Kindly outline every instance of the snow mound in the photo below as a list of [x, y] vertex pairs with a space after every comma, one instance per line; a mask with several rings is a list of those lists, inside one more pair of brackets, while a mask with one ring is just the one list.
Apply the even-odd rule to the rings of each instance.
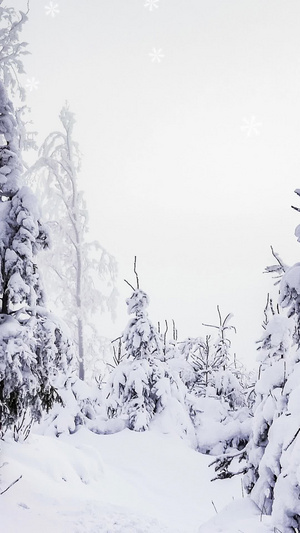
[[227, 506], [213, 518], [204, 524], [198, 529], [198, 533], [273, 533], [274, 529], [270, 523], [270, 518], [265, 516], [261, 517], [261, 512], [252, 500], [248, 498], [244, 498], [233, 502]]

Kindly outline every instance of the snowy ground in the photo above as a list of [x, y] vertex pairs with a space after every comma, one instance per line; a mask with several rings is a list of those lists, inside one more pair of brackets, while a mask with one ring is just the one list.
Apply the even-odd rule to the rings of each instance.
[[138, 433], [127, 430], [111, 435], [95, 435], [84, 428], [73, 435], [57, 438], [32, 434], [25, 443], [2, 443], [2, 459], [6, 464], [2, 467], [1, 491], [22, 474], [22, 479], [0, 497], [1, 531], [8, 533], [84, 533], [198, 533], [270, 533], [272, 529], [264, 517], [262, 522], [259, 511], [247, 498], [241, 499], [241, 479], [210, 482], [214, 472], [208, 468], [211, 458], [200, 454], [188, 447], [186, 443], [177, 438], [151, 431]]

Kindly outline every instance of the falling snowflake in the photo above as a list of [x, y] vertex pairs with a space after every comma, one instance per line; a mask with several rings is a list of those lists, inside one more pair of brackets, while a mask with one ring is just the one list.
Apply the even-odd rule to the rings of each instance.
[[154, 62], [160, 63], [163, 58], [165, 57], [162, 53], [162, 49], [158, 49], [154, 48], [153, 47], [152, 52], [149, 53], [150, 58], [151, 56], [151, 61]]
[[241, 126], [241, 130], [245, 132], [248, 137], [255, 135], [259, 135], [260, 131], [259, 130], [262, 125], [262, 123], [261, 122], [257, 122], [255, 116], [253, 116], [249, 119], [244, 118], [243, 121], [243, 126]]
[[48, 5], [45, 6], [46, 15], [52, 15], [50, 16], [55, 17], [55, 15], [59, 13], [58, 4], [54, 4], [51, 0]]
[[159, 0], [147, 0], [145, 4], [144, 3], [144, 7], [149, 8], [149, 11], [153, 11], [155, 7], [156, 8], [160, 7], [158, 5]]
[[31, 79], [27, 79], [26, 87], [27, 87], [30, 92], [31, 92], [38, 89], [38, 86], [40, 82], [33, 77]]

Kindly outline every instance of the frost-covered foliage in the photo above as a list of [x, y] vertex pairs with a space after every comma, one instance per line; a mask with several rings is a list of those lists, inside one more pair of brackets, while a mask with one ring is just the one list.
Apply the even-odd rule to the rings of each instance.
[[37, 252], [48, 246], [48, 236], [46, 228], [41, 224], [39, 210], [34, 196], [28, 188], [23, 186], [21, 178], [22, 166], [18, 149], [18, 134], [13, 107], [1, 82], [0, 85], [0, 133], [3, 140], [0, 149], [0, 257], [1, 261], [0, 282], [1, 313], [0, 320], [0, 427], [2, 437], [11, 428], [14, 432], [15, 438], [19, 438], [20, 434], [26, 435], [32, 420], [40, 420], [42, 409], [49, 409], [58, 397], [55, 389], [54, 374], [60, 370], [65, 372], [72, 359], [71, 346], [67, 346], [62, 327], [50, 317], [45, 308], [44, 293], [36, 263]]
[[0, 222], [1, 226], [0, 243], [1, 265], [0, 292], [2, 296], [2, 313], [8, 313], [13, 310], [15, 305], [27, 305], [32, 306], [39, 305], [43, 299], [42, 289], [36, 264], [34, 258], [38, 251], [48, 246], [48, 235], [46, 227], [41, 224], [39, 210], [34, 196], [28, 187], [22, 187], [21, 180], [22, 165], [20, 161], [17, 140], [18, 134], [12, 104], [7, 97], [4, 87], [0, 85], [0, 132], [5, 140], [0, 149]]
[[235, 330], [234, 326], [228, 325], [232, 315], [229, 313], [223, 321], [218, 306], [219, 325], [215, 326], [211, 325], [207, 326], [217, 330], [217, 335], [214, 340], [209, 334], [204, 337], [190, 338], [178, 343], [178, 348], [183, 358], [189, 363], [192, 373], [186, 371], [182, 376], [190, 392], [199, 396], [216, 396], [228, 403], [230, 408], [240, 407], [245, 404], [243, 385], [244, 375], [242, 371], [237, 367], [236, 358], [231, 356], [230, 352], [231, 342], [227, 335], [228, 330]]
[[17, 91], [23, 101], [25, 97], [25, 91], [21, 86], [18, 79], [18, 74], [23, 74], [24, 70], [23, 63], [20, 57], [29, 53], [26, 49], [27, 43], [19, 41], [19, 34], [22, 30], [24, 24], [27, 20], [27, 14], [21, 11], [17, 13], [13, 7], [9, 7], [3, 6], [3, 0], [0, 0], [0, 79], [6, 88], [13, 96]]
[[228, 409], [228, 405], [215, 396], [197, 397], [193, 395], [189, 394], [187, 400], [189, 407], [189, 412], [195, 428], [197, 439], [197, 448], [199, 452], [216, 456], [230, 453], [242, 450], [248, 442], [250, 431], [249, 411], [245, 406], [235, 410]]
[[74, 375], [68, 375], [67, 381], [58, 390], [61, 399], [60, 403], [56, 403], [49, 412], [44, 414], [43, 419], [37, 431], [46, 435], [53, 435], [57, 437], [63, 434], [74, 433], [82, 426], [86, 426], [91, 430], [98, 415], [102, 413], [100, 406], [100, 393], [97, 387], [92, 388]]
[[[20, 102], [25, 101], [25, 90], [20, 81], [20, 75], [25, 73], [22, 57], [29, 53], [26, 48], [28, 43], [18, 41], [19, 37], [24, 25], [28, 19], [27, 15], [28, 11], [25, 13], [21, 11], [17, 12], [14, 7], [3, 6], [3, 0], [0, 0], [0, 78], [10, 97], [19, 97]], [[33, 122], [29, 119], [30, 109], [27, 105], [22, 105], [16, 108], [15, 115], [15, 119], [18, 126], [18, 138], [16, 139], [20, 150], [25, 151], [32, 149], [37, 149], [37, 145], [35, 139], [37, 132], [28, 130], [28, 125]], [[23, 165], [25, 163], [23, 158]]]
[[287, 309], [287, 314], [289, 317], [294, 316], [296, 323], [296, 328], [294, 334], [294, 339], [297, 344], [298, 348], [300, 348], [300, 263], [297, 263], [291, 267], [287, 269], [282, 279], [280, 287], [280, 303], [282, 307]]
[[[78, 190], [78, 174], [80, 170], [81, 158], [79, 149], [72, 137], [75, 120], [67, 105], [59, 113], [64, 132], [53, 132], [47, 138], [41, 148], [39, 161], [29, 172], [42, 206], [43, 214], [51, 229], [52, 248], [40, 265], [45, 274], [46, 286], [51, 292], [52, 303], [72, 330], [77, 347], [80, 379], [84, 379], [87, 364], [98, 365], [103, 349], [103, 338], [98, 334], [97, 313], [109, 311], [114, 318], [117, 293], [115, 285], [117, 271], [116, 260], [96, 241], [91, 242], [87, 240], [88, 222], [88, 214], [82, 191]], [[95, 374], [96, 368], [91, 368], [88, 374]]]
[[185, 408], [186, 389], [177, 372], [171, 369], [164, 359], [163, 340], [149, 319], [146, 311], [149, 301], [148, 296], [138, 288], [127, 301], [128, 313], [135, 313], [135, 317], [131, 319], [123, 334], [122, 339], [124, 354], [126, 358], [112, 372], [108, 381], [105, 394], [107, 398], [106, 403], [107, 412], [109, 417], [123, 419], [129, 428], [136, 431], [146, 431], [153, 422], [164, 428], [166, 432], [177, 432], [183, 437], [187, 437], [194, 445], [194, 431], [188, 414]]
[[73, 348], [70, 342], [70, 337], [66, 335], [66, 328], [56, 317], [46, 312], [45, 308], [37, 308], [34, 316], [28, 318], [28, 314], [22, 313], [25, 318], [18, 320], [11, 315], [0, 314], [0, 407], [1, 431], [3, 436], [9, 429], [13, 430], [14, 438], [26, 437], [33, 421], [41, 421], [43, 411], [48, 412], [56, 401], [61, 402], [58, 390], [64, 386], [67, 378], [72, 373]]

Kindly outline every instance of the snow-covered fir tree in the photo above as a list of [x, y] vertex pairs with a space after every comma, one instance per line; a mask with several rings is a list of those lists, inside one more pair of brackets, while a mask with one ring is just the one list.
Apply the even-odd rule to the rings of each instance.
[[0, 148], [0, 255], [1, 262], [0, 285], [1, 310], [0, 319], [0, 419], [2, 436], [10, 428], [14, 430], [16, 439], [33, 420], [40, 420], [43, 409], [49, 409], [58, 397], [55, 387], [53, 376], [57, 369], [68, 366], [73, 358], [68, 347], [69, 356], [59, 342], [59, 338], [62, 334], [61, 326], [53, 321], [52, 329], [55, 333], [52, 339], [48, 337], [49, 320], [45, 306], [44, 294], [36, 262], [36, 256], [39, 251], [48, 247], [48, 233], [46, 227], [41, 224], [39, 210], [35, 198], [30, 189], [22, 185], [22, 167], [18, 146], [18, 131], [13, 106], [7, 95], [2, 83], [0, 81], [0, 137], [2, 141]]
[[108, 416], [112, 418], [123, 418], [130, 429], [137, 431], [145, 431], [161, 417], [163, 417], [166, 431], [176, 431], [183, 437], [188, 437], [194, 445], [194, 432], [191, 421], [186, 411], [185, 403], [186, 389], [177, 372], [171, 369], [164, 359], [164, 344], [162, 338], [148, 317], [147, 309], [149, 302], [149, 298], [145, 292], [137, 288], [127, 300], [128, 314], [136, 314], [129, 322], [122, 336], [122, 344], [125, 357], [112, 372], [108, 381], [106, 392], [107, 399], [106, 403]]
[[117, 270], [116, 260], [96, 241], [89, 241], [87, 237], [88, 227], [88, 214], [82, 191], [78, 190], [78, 176], [81, 164], [81, 156], [77, 143], [73, 142], [74, 115], [65, 104], [60, 114], [63, 131], [51, 133], [41, 147], [39, 160], [29, 172], [42, 206], [44, 217], [51, 229], [52, 250], [47, 254], [41, 267], [45, 274], [47, 288], [51, 289], [53, 303], [72, 331], [77, 348], [80, 379], [84, 380], [86, 369], [92, 377], [99, 371], [99, 363], [102, 357], [103, 351], [107, 349], [107, 342], [99, 333], [99, 317], [96, 313], [108, 311], [114, 317], [117, 293], [115, 285]]

